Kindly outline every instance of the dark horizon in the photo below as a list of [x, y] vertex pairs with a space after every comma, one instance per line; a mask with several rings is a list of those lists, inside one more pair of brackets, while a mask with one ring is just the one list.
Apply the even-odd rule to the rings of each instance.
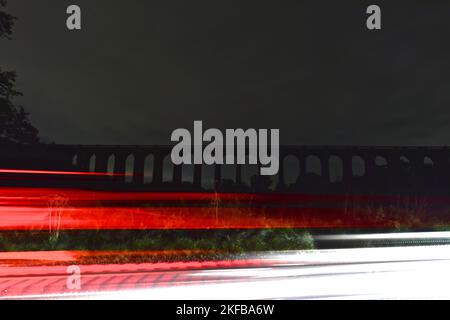
[[193, 120], [204, 120], [206, 127], [229, 128], [280, 128], [281, 145], [350, 145], [385, 146], [402, 145], [445, 146], [450, 140], [450, 83], [447, 78], [450, 73], [450, 45], [446, 40], [450, 36], [449, 3], [434, 0], [426, 3], [415, 1], [377, 1], [382, 8], [383, 30], [370, 32], [365, 27], [367, 0], [356, 4], [351, 1], [241, 2], [173, 1], [160, 4], [129, 0], [126, 8], [118, 1], [77, 1], [83, 12], [83, 30], [70, 33], [65, 27], [65, 9], [72, 2], [48, 0], [34, 2], [15, 0], [8, 3], [7, 10], [18, 18], [10, 41], [0, 40], [0, 64], [4, 70], [16, 70], [18, 74], [18, 87], [25, 95], [15, 101], [24, 106], [44, 140], [62, 144], [150, 145], [157, 144], [170, 144], [170, 133], [177, 128], [191, 128]]

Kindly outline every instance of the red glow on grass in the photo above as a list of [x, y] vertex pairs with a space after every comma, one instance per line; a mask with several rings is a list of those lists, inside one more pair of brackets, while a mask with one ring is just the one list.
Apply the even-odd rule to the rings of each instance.
[[131, 257], [135, 258], [144, 257], [142, 258], [174, 257], [198, 255], [211, 255], [223, 252], [215, 250], [186, 249], [184, 250], [142, 250], [138, 251], [130, 250], [102, 250], [82, 251], [78, 250], [52, 251], [31, 251], [9, 252], [0, 252], [0, 270], [7, 271], [1, 267], [14, 267], [41, 266], [62, 265], [75, 264], [80, 265], [93, 264], [92, 261], [103, 260], [102, 264], [106, 264], [105, 261], [113, 261], [117, 258], [124, 258]]

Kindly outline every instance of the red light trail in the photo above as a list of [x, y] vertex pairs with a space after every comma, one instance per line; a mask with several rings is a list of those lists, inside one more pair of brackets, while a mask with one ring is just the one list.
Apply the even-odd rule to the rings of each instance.
[[57, 171], [35, 170], [27, 170], [5, 169], [0, 169], [0, 174], [21, 174], [42, 175], [55, 175], [76, 176], [116, 176], [121, 175], [123, 176], [124, 174], [101, 173], [95, 172], [79, 172], [61, 171]]
[[[193, 229], [243, 229], [276, 228], [383, 228], [402, 226], [426, 227], [450, 222], [446, 214], [450, 201], [450, 197], [414, 199], [419, 203], [428, 203], [427, 209], [408, 208], [401, 203], [408, 203], [412, 200], [405, 197], [340, 196], [261, 194], [138, 192], [112, 192], [51, 188], [0, 188], [0, 230], [100, 230]], [[381, 207], [383, 217], [379, 215]]]

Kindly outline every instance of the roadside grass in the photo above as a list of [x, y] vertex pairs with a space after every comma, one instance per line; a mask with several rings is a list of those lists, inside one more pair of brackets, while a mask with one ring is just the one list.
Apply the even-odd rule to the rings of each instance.
[[314, 248], [313, 238], [307, 230], [299, 229], [254, 229], [250, 230], [155, 230], [143, 231], [133, 230], [125, 231], [121, 230], [101, 231], [60, 231], [57, 239], [47, 232], [0, 232], [0, 252], [35, 251], [90, 251], [94, 252], [103, 251], [111, 251], [110, 255], [98, 255], [94, 254], [83, 256], [79, 263], [130, 263], [184, 261], [199, 261], [225, 259], [234, 259], [246, 253], [281, 250], [305, 250]]

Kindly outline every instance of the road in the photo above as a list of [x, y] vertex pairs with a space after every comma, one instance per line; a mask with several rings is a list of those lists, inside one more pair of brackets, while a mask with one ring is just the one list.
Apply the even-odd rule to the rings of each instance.
[[0, 290], [3, 299], [161, 299], [342, 299], [450, 299], [450, 245], [424, 246], [300, 251], [296, 252], [282, 252], [248, 256], [244, 259], [230, 261], [111, 265], [80, 265], [80, 290], [67, 288], [68, 279], [67, 266], [40, 266], [22, 267], [6, 266], [0, 267]]

